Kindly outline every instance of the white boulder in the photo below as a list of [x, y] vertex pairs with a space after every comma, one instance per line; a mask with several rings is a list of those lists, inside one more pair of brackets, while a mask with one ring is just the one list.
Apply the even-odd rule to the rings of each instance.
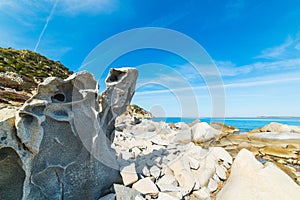
[[192, 139], [196, 141], [199, 140], [208, 140], [213, 138], [217, 135], [221, 134], [221, 132], [213, 128], [208, 124], [205, 122], [199, 122], [201, 123], [197, 123], [191, 127]]
[[300, 195], [300, 187], [286, 174], [274, 165], [270, 163], [264, 165], [257, 161], [252, 153], [246, 149], [242, 149], [238, 154], [233, 164], [231, 169], [231, 173], [228, 180], [222, 189], [217, 195], [217, 199], [222, 200], [241, 199], [254, 200], [258, 199], [271, 200], [288, 200], [299, 199]]
[[152, 178], [147, 177], [147, 178], [140, 179], [139, 181], [133, 184], [132, 188], [138, 191], [143, 194], [158, 194], [159, 192], [158, 188], [157, 187], [153, 182], [151, 179]]
[[121, 167], [121, 172], [120, 172], [123, 182], [125, 186], [128, 185], [129, 185], [137, 181], [138, 179], [137, 173], [135, 168], [135, 164], [133, 163], [131, 163], [131, 164], [122, 168]]

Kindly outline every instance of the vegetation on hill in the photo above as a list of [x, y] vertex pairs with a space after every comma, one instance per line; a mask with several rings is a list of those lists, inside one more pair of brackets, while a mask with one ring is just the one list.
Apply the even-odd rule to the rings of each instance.
[[139, 118], [150, 118], [154, 117], [151, 113], [140, 107], [138, 105], [132, 104], [131, 106], [130, 104], [127, 108], [127, 114], [128, 112], [131, 116], [135, 116]]
[[5, 104], [12, 105], [16, 106], [21, 104], [28, 99], [37, 88], [38, 83], [42, 82], [45, 78], [53, 76], [61, 78], [66, 78], [73, 73], [58, 61], [53, 61], [37, 53], [33, 52], [29, 50], [17, 50], [10, 48], [0, 48], [0, 103]]

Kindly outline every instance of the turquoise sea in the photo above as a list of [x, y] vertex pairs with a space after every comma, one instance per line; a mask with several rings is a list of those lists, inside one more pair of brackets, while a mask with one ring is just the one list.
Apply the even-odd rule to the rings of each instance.
[[[234, 126], [240, 130], [240, 132], [246, 132], [253, 129], [260, 128], [272, 122], [276, 122], [284, 124], [300, 126], [300, 118], [227, 118], [223, 119], [219, 118], [199, 118], [200, 121], [209, 123], [212, 122], [221, 122], [229, 126]], [[186, 123], [190, 123], [197, 119], [193, 118], [187, 118], [173, 117], [169, 117], [167, 118], [154, 118], [150, 119], [157, 122], [162, 121], [163, 121], [167, 123], [176, 123], [181, 121]]]

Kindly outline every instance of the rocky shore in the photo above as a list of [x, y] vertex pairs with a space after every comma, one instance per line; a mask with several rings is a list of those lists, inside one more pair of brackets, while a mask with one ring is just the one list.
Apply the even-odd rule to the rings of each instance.
[[[211, 126], [204, 122], [197, 121], [190, 124], [186, 124], [182, 122], [175, 124], [167, 124], [163, 122], [155, 122], [148, 120], [144, 120], [139, 124], [133, 124], [129, 116], [121, 118], [117, 118], [117, 122], [113, 147], [116, 151], [121, 168], [121, 173], [124, 185], [138, 191], [141, 199], [249, 199], [297, 199], [300, 193], [299, 168], [300, 135], [296, 133], [280, 133], [282, 125], [272, 123], [267, 127], [272, 127], [274, 132], [268, 132], [253, 134], [233, 134], [236, 130], [235, 128], [213, 124]], [[270, 133], [284, 136], [279, 138], [267, 135]], [[117, 193], [117, 200], [125, 197]], [[145, 190], [148, 186], [150, 190]], [[218, 130], [213, 128], [214, 125]]]
[[204, 122], [196, 121], [190, 124], [182, 123], [170, 124], [143, 119], [138, 120], [128, 109], [135, 87], [137, 76], [137, 70], [132, 68], [111, 69], [106, 81], [107, 88], [99, 99], [98, 86], [92, 75], [86, 72], [77, 73], [64, 80], [57, 78], [48, 78], [39, 85], [37, 92], [20, 109], [5, 108], [0, 111], [0, 199], [70, 199], [131, 200], [154, 199], [164, 200], [229, 199], [299, 199], [300, 193], [300, 135], [297, 127], [273, 123], [261, 129], [242, 134], [234, 134], [239, 130], [219, 123], [208, 124]]

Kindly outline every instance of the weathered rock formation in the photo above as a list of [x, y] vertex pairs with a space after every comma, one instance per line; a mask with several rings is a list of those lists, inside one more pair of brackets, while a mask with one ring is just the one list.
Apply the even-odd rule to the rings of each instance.
[[125, 111], [129, 104], [134, 91], [137, 74], [136, 69], [113, 69], [107, 79], [108, 88], [103, 95], [101, 105], [102, 109], [100, 112], [98, 94], [98, 86], [92, 75], [86, 72], [77, 73], [64, 80], [57, 78], [47, 78], [43, 83], [39, 85], [38, 92], [24, 104], [19, 111], [5, 109], [6, 117], [1, 119], [0, 126], [0, 199], [97, 199], [106, 194], [112, 185], [120, 181], [119, 168], [115, 158], [115, 153], [110, 147], [110, 143], [105, 134], [111, 134], [114, 121], [118, 114]]
[[135, 84], [137, 77], [138, 73], [136, 69], [130, 68], [121, 68], [117, 69], [111, 69], [109, 75], [106, 79], [106, 84], [107, 88], [101, 96], [100, 101], [101, 111], [100, 115], [101, 125], [106, 132], [106, 134], [111, 140], [114, 137], [110, 135], [114, 129], [115, 121], [116, 117], [117, 117], [125, 112], [127, 107], [130, 103], [135, 91]]
[[264, 165], [257, 161], [252, 153], [246, 149], [242, 149], [238, 154], [231, 168], [231, 173], [227, 182], [217, 196], [217, 199], [224, 200], [241, 199], [254, 200], [258, 199], [273, 200], [287, 200], [298, 199], [300, 196], [300, 187], [287, 175], [277, 167], [271, 163], [267, 163]]
[[273, 132], [286, 133], [288, 132], [293, 133], [300, 133], [300, 126], [295, 126], [284, 124], [279, 123], [275, 122], [271, 122], [271, 123], [261, 128], [255, 129], [248, 132], [249, 133], [269, 132]]

